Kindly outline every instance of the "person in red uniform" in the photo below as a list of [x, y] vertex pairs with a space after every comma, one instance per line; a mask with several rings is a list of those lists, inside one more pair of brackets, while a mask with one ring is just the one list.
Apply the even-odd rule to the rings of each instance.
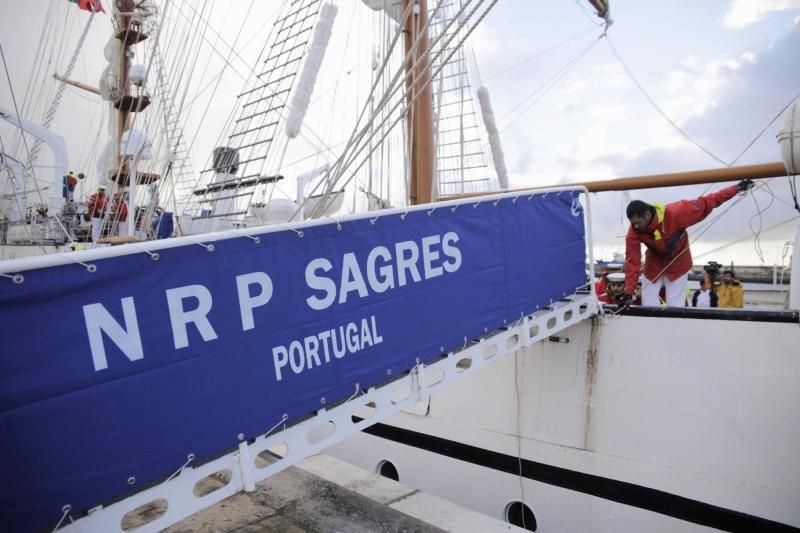
[[640, 290], [638, 286], [634, 291], [633, 297], [631, 301], [625, 299], [625, 274], [622, 272], [615, 272], [611, 273], [606, 273], [604, 285], [605, 289], [603, 293], [598, 295], [599, 302], [604, 304], [623, 305], [641, 305]]
[[714, 193], [691, 200], [683, 200], [665, 205], [661, 204], [648, 204], [639, 200], [632, 201], [627, 207], [626, 214], [631, 224], [626, 236], [625, 289], [625, 300], [631, 301], [642, 268], [641, 259], [641, 244], [647, 247], [643, 269], [642, 303], [646, 306], [659, 306], [659, 290], [663, 287], [666, 293], [666, 305], [685, 307], [685, 288], [692, 261], [686, 229], [706, 218], [712, 210], [735, 196], [752, 188], [754, 182], [748, 179]]
[[65, 199], [69, 200], [73, 200], [74, 196], [74, 191], [79, 179], [73, 171], [69, 171], [67, 175], [64, 177], [65, 183], [65, 188], [64, 195]]
[[616, 304], [624, 298], [625, 294], [625, 274], [621, 272], [615, 272], [611, 273], [607, 273], [605, 277], [605, 285], [606, 289], [604, 293], [598, 295], [598, 300], [604, 304]]
[[128, 195], [127, 191], [123, 191], [115, 196], [111, 213], [111, 217], [113, 221], [112, 225], [116, 230], [116, 234], [121, 235], [128, 235], [128, 229], [127, 219], [128, 213], [128, 205], [127, 203]]
[[108, 203], [106, 193], [106, 187], [103, 185], [99, 185], [95, 193], [90, 195], [87, 204], [87, 212], [92, 224], [92, 241], [96, 243], [101, 234], [102, 225], [105, 215]]

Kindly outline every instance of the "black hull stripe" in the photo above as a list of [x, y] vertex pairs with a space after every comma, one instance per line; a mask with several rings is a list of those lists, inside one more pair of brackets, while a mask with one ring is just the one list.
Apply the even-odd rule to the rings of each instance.
[[[800, 320], [800, 313], [796, 311], [744, 309], [708, 308], [678, 307], [655, 307], [633, 306], [619, 313], [623, 315], [639, 317], [675, 318], [738, 321], [797, 324]], [[607, 307], [616, 310], [616, 305]]]
[[[799, 528], [767, 519], [720, 507], [647, 487], [522, 459], [522, 477], [543, 483], [579, 492], [669, 516], [704, 526], [732, 532], [756, 532], [783, 531], [800, 532]], [[405, 429], [378, 423], [363, 430], [364, 433], [466, 462], [514, 475], [519, 475], [519, 461], [517, 457]]]

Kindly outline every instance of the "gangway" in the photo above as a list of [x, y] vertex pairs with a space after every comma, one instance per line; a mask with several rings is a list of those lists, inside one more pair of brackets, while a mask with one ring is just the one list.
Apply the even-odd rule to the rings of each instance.
[[[122, 531], [120, 525], [127, 514], [160, 500], [167, 512], [134, 531], [143, 533], [159, 531], [240, 492], [253, 492], [256, 484], [310, 456], [317, 454], [374, 424], [384, 421], [398, 412], [412, 408], [418, 402], [425, 402], [428, 396], [451, 385], [524, 348], [546, 339], [596, 314], [598, 302], [590, 290], [556, 302], [546, 308], [479, 339], [465, 339], [465, 348], [449, 353], [437, 362], [427, 365], [419, 363], [405, 376], [366, 391], [355, 390], [352, 397], [336, 406], [320, 409], [314, 416], [290, 427], [281, 427], [285, 420], [280, 420], [274, 429], [250, 442], [242, 441], [237, 450], [195, 468], [191, 466], [193, 458], [187, 457], [187, 464], [166, 481], [99, 510], [58, 530], [77, 533], [91, 531], [103, 532]], [[230, 473], [227, 484], [201, 498], [194, 495], [195, 486], [211, 476], [226, 471]], [[271, 464], [263, 468], [256, 467], [257, 456], [270, 458]]]
[[[0, 333], [5, 340], [0, 356], [0, 434], [13, 435], [0, 461], [16, 491], [1, 493], [0, 508], [18, 513], [0, 516], [0, 526], [21, 530], [56, 525], [58, 531], [121, 531], [124, 518], [152, 505], [166, 511], [135, 531], [158, 531], [241, 491], [253, 491], [258, 482], [403, 410], [420, 411], [416, 403], [504, 358], [593, 316], [600, 310], [585, 266], [592, 261], [589, 198], [579, 186], [392, 209], [344, 218], [239, 230], [3, 262], [0, 266]], [[197, 496], [197, 484], [210, 477], [228, 481], [212, 492]], [[61, 317], [48, 326], [48, 335], [36, 334], [41, 316]]]

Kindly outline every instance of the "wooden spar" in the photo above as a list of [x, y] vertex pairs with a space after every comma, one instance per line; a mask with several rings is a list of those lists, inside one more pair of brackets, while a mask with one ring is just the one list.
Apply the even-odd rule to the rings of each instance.
[[[562, 184], [566, 186], [584, 186], [591, 192], [621, 191], [702, 184], [735, 181], [746, 179], [756, 179], [782, 177], [788, 175], [783, 163], [777, 162], [726, 168], [630, 177], [599, 181]], [[496, 193], [474, 193], [462, 195], [445, 197], [440, 200], [450, 200], [488, 195]], [[555, 187], [558, 185], [548, 185], [515, 190], [506, 192], [525, 191]]]
[[605, 18], [608, 14], [608, 2], [605, 0], [588, 0], [596, 10], [597, 14], [600, 18]]
[[735, 181], [746, 179], [755, 179], [781, 177], [788, 175], [782, 162], [772, 163], [696, 171], [641, 176], [602, 181], [581, 183], [591, 192], [616, 191], [701, 184]]
[[[129, 46], [126, 38], [121, 39], [120, 56], [117, 88], [120, 95], [124, 96], [129, 94], [127, 81], [128, 65], [128, 53]], [[128, 114], [121, 105], [118, 111], [117, 136], [115, 150], [117, 156], [118, 166], [118, 176], [123, 170], [124, 158], [120, 153], [120, 146], [123, 134], [127, 129]], [[118, 5], [117, 21], [119, 29], [127, 31], [129, 26], [130, 17], [124, 14], [133, 11], [133, 2], [128, 0]]]
[[64, 83], [98, 95], [100, 94], [100, 90], [96, 88], [83, 83], [71, 80], [59, 75], [56, 71], [53, 75], [53, 78]]
[[[420, 31], [422, 31], [416, 51], [405, 65], [408, 71], [420, 57], [425, 57], [412, 72], [407, 72], [406, 86], [409, 90], [407, 99], [409, 103], [416, 97], [413, 107], [409, 109], [408, 134], [410, 142], [410, 173], [409, 200], [412, 205], [430, 203], [433, 198], [433, 160], [435, 156], [433, 130], [432, 90], [429, 81], [431, 73], [429, 48], [427, 0], [404, 0], [403, 5], [406, 9], [409, 3], [415, 2], [410, 15], [405, 21], [404, 30], [405, 52], [407, 56]], [[425, 87], [417, 98], [418, 88]]]

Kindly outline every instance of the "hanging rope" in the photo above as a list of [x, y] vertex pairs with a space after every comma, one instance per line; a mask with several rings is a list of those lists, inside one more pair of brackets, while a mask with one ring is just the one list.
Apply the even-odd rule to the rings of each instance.
[[[44, 128], [48, 129], [51, 125], [66, 87], [66, 80], [70, 77], [81, 51], [83, 45], [96, 14], [97, 7], [102, 4], [96, 1], [92, 6], [92, 10], [77, 43], [74, 51], [57, 89], [54, 97], [44, 117], [42, 124]], [[32, 168], [37, 158], [43, 141], [38, 138], [31, 150], [29, 164]]]

